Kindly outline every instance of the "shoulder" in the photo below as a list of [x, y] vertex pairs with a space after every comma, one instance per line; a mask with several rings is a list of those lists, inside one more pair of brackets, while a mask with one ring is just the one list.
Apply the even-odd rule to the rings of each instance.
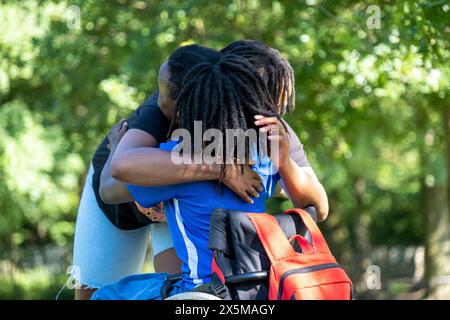
[[289, 139], [291, 146], [291, 150], [293, 149], [297, 150], [299, 149], [303, 149], [303, 145], [300, 140], [298, 136], [291, 126], [290, 127], [289, 123], [284, 120], [283, 121], [283, 122], [286, 126], [287, 131]]
[[129, 128], [132, 129], [138, 129], [143, 131], [151, 135], [159, 142], [165, 141], [166, 140], [170, 125], [170, 122], [160, 109], [157, 102], [158, 96], [158, 91], [151, 96], [140, 106], [136, 112], [136, 116], [135, 121], [131, 122]]
[[145, 117], [147, 114], [152, 113], [163, 116], [165, 118], [164, 114], [161, 111], [159, 107], [158, 100], [159, 93], [155, 92], [142, 103], [136, 111], [136, 115], [138, 119], [142, 117]]
[[300, 140], [298, 136], [292, 128], [287, 122], [283, 120], [283, 121], [286, 126], [288, 134], [288, 136], [290, 144], [290, 157], [296, 162], [298, 166], [303, 167], [310, 167], [310, 164], [308, 160], [307, 155], [304, 149], [304, 146]]

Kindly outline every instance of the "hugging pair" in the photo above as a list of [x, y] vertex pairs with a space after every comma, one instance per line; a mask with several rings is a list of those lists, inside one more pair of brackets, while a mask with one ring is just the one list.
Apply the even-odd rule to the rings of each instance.
[[[196, 286], [210, 281], [212, 253], [208, 248], [209, 226], [212, 209], [219, 208], [252, 212], [265, 212], [265, 199], [273, 195], [279, 181], [296, 207], [316, 206], [319, 220], [325, 219], [329, 211], [326, 194], [310, 166], [298, 137], [281, 117], [294, 107], [295, 93], [293, 70], [277, 51], [257, 41], [245, 40], [234, 42], [219, 52], [195, 44], [177, 49], [161, 67], [159, 75], [159, 93], [155, 93], [129, 118], [113, 128], [109, 138], [104, 140], [95, 153], [82, 195], [75, 233], [74, 264], [78, 269], [77, 279], [83, 286], [77, 289], [76, 298], [87, 298], [98, 288], [95, 298], [130, 299], [159, 299], [161, 287], [168, 273], [178, 273], [181, 267], [183, 278], [172, 286], [169, 295], [189, 290]], [[171, 159], [171, 151], [180, 141], [166, 141], [170, 131], [177, 127], [185, 129], [194, 136], [194, 121], [202, 121], [203, 130], [214, 128], [223, 133], [228, 129], [262, 129], [271, 141], [278, 141], [279, 149], [276, 161], [268, 157], [246, 158], [248, 165], [228, 164], [175, 164]], [[139, 273], [144, 259], [148, 238], [150, 232], [156, 273], [130, 276], [117, 282], [122, 277]], [[153, 209], [149, 215], [142, 214], [134, 202], [147, 209], [163, 201], [167, 223], [162, 223]], [[224, 148], [224, 154], [235, 151]], [[219, 179], [223, 187], [216, 187]]]

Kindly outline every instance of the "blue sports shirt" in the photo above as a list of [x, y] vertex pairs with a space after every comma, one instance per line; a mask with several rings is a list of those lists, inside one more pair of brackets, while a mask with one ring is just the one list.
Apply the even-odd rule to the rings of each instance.
[[[210, 281], [213, 252], [208, 249], [210, 224], [211, 215], [214, 209], [218, 208], [248, 212], [258, 212], [262, 213], [266, 211], [265, 200], [270, 198], [280, 177], [272, 163], [268, 158], [258, 159], [252, 167], [261, 177], [263, 190], [257, 198], [253, 198], [255, 204], [248, 204], [225, 186], [222, 191], [215, 182], [208, 181], [192, 182], [166, 186], [148, 187], [128, 185], [129, 192], [140, 205], [146, 208], [152, 207], [163, 200], [169, 228], [177, 255], [182, 260], [183, 284], [185, 291], [191, 290], [196, 286]], [[170, 151], [177, 145], [177, 141], [171, 141], [160, 144], [160, 149]]]

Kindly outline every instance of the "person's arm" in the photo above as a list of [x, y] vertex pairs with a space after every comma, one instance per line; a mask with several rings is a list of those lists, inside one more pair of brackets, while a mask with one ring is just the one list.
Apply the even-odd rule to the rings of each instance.
[[180, 165], [173, 163], [170, 152], [156, 148], [157, 142], [153, 137], [146, 132], [138, 129], [130, 129], [120, 142], [112, 161], [110, 172], [113, 177], [119, 180], [127, 183], [145, 186], [152, 186], [176, 184], [193, 181], [212, 180], [216, 180], [220, 178], [220, 166], [216, 165]]
[[329, 212], [328, 199], [325, 190], [317, 178], [313, 170], [309, 167], [299, 167], [289, 156], [289, 160], [283, 165], [279, 167], [279, 170], [281, 178], [281, 184], [296, 208], [303, 208], [313, 205], [316, 209], [319, 222], [327, 218]]
[[129, 184], [131, 185], [127, 185], [130, 194], [137, 203], [141, 206], [145, 208], [155, 207], [161, 202], [171, 199], [176, 198], [176, 193], [175, 195], [176, 187], [174, 186], [158, 186], [154, 187], [146, 186], [138, 186]]
[[100, 178], [100, 183], [99, 192], [100, 196], [105, 203], [110, 204], [116, 204], [121, 203], [130, 202], [134, 200], [128, 190], [127, 186], [123, 183], [115, 179], [109, 175], [110, 166], [111, 160], [115, 152], [117, 145], [122, 137], [125, 133], [128, 125], [124, 120], [120, 120], [112, 129], [108, 137], [110, 149], [110, 153], [108, 158], [102, 170]]
[[[176, 164], [172, 161], [170, 152], [165, 151], [155, 148], [157, 142], [155, 138], [142, 130], [136, 129], [129, 129], [120, 142], [112, 159], [109, 173], [115, 179], [130, 184], [145, 186], [155, 186], [177, 184], [194, 181], [215, 180], [220, 179], [221, 171], [221, 165], [214, 164], [210, 165], [206, 164]], [[261, 191], [261, 178], [249, 167], [244, 167], [244, 172], [242, 175], [240, 166], [228, 166], [222, 181], [225, 185], [247, 202], [252, 203], [250, 196], [257, 196], [257, 191]]]
[[295, 207], [304, 208], [311, 205], [315, 207], [317, 211], [319, 221], [325, 220], [328, 215], [329, 208], [327, 195], [323, 187], [318, 180], [313, 170], [307, 167], [301, 167], [289, 156], [289, 139], [286, 131], [278, 119], [274, 117], [255, 116], [255, 124], [261, 127], [262, 131], [268, 132], [268, 140], [279, 142], [279, 150], [277, 158], [274, 162], [278, 169], [281, 177], [281, 182], [284, 189], [293, 203]]

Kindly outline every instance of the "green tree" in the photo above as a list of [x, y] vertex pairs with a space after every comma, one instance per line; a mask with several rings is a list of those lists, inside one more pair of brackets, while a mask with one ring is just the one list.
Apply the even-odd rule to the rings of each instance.
[[[72, 242], [74, 224], [84, 172], [97, 145], [117, 119], [131, 113], [157, 86], [157, 74], [160, 64], [180, 45], [195, 42], [218, 49], [235, 40], [245, 38], [257, 39], [277, 48], [288, 58], [295, 70], [298, 108], [287, 118], [305, 145], [308, 156], [329, 194], [331, 209], [328, 221], [323, 225], [332, 249], [358, 282], [366, 271], [368, 254], [379, 245], [426, 245], [426, 282], [430, 297], [449, 297], [448, 286], [438, 284], [440, 279], [450, 273], [450, 113], [449, 109], [450, 49], [449, 4], [445, 1], [374, 1], [381, 13], [380, 29], [370, 29], [366, 22], [373, 14], [365, 1], [337, 1], [187, 0], [145, 1], [131, 0], [93, 1], [26, 0], [27, 1], [0, 1], [0, 233], [1, 259], [30, 244], [68, 245]], [[277, 204], [282, 208], [290, 206], [288, 201]]]

